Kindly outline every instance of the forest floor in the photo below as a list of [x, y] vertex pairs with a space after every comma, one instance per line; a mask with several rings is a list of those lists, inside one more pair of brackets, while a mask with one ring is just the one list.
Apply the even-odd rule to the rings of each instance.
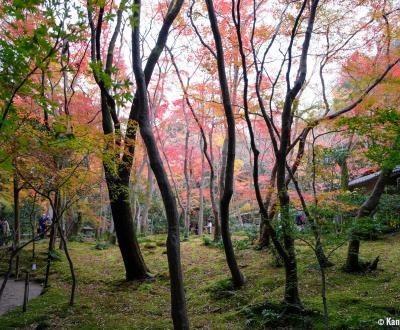
[[[71, 279], [65, 256], [53, 263], [50, 282], [51, 286], [43, 295], [29, 302], [28, 311], [24, 313], [18, 308], [0, 317], [0, 329], [137, 329], [144, 330], [171, 329], [169, 281], [165, 243], [165, 236], [153, 236], [142, 240], [141, 244], [146, 262], [155, 277], [154, 282], [130, 283], [124, 282], [124, 271], [118, 248], [113, 246], [103, 250], [95, 249], [96, 242], [70, 243], [70, 251], [75, 264], [78, 282], [75, 307], [68, 306]], [[282, 298], [284, 287], [284, 269], [274, 267], [271, 253], [265, 250], [257, 251], [252, 248], [237, 250], [238, 262], [247, 279], [246, 287], [236, 291], [229, 287], [228, 273], [223, 250], [217, 247], [205, 246], [200, 238], [192, 238], [182, 243], [182, 256], [189, 317], [192, 329], [279, 329], [278, 325], [271, 323], [276, 316], [273, 311], [266, 309], [257, 314], [251, 312], [253, 306], [258, 306], [266, 301], [278, 303]], [[385, 236], [382, 240], [362, 242], [361, 249], [363, 258], [372, 259], [379, 254], [381, 260], [377, 271], [361, 275], [344, 274], [341, 270], [346, 251], [345, 244], [330, 256], [335, 265], [327, 270], [327, 294], [329, 313], [329, 329], [379, 329], [378, 320], [387, 317], [400, 319], [400, 234]], [[297, 241], [297, 249], [301, 298], [305, 308], [321, 312], [312, 318], [306, 317], [280, 329], [323, 329], [320, 273], [315, 264], [315, 258], [311, 249], [304, 243]], [[38, 254], [38, 269], [33, 276], [39, 281], [43, 281], [47, 242], [43, 241], [37, 244]], [[29, 267], [30, 251], [24, 251], [23, 264]], [[4, 258], [0, 270], [4, 270]]]

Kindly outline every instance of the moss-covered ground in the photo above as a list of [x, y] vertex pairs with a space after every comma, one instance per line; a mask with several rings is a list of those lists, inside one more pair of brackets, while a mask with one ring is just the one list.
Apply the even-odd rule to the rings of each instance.
[[[0, 329], [150, 329], [171, 329], [169, 281], [165, 243], [165, 236], [153, 236], [142, 240], [141, 245], [145, 259], [156, 280], [152, 282], [124, 282], [124, 271], [118, 248], [113, 246], [103, 250], [94, 249], [96, 242], [70, 243], [69, 247], [76, 269], [78, 283], [75, 307], [68, 307], [69, 292], [71, 281], [67, 261], [60, 251], [61, 260], [53, 263], [50, 282], [51, 286], [43, 295], [29, 302], [28, 311], [23, 314], [19, 308], [0, 317]], [[238, 262], [247, 279], [246, 287], [235, 291], [229, 287], [229, 273], [225, 262], [223, 250], [216, 247], [204, 246], [201, 238], [192, 238], [181, 245], [189, 317], [192, 329], [275, 329], [279, 327], [270, 322], [277, 316], [273, 311], [261, 308], [261, 313], [252, 313], [252, 307], [266, 302], [279, 302], [282, 298], [284, 286], [284, 269], [274, 267], [271, 254], [267, 250], [260, 251], [250, 248], [237, 251]], [[362, 243], [361, 249], [364, 259], [372, 259], [379, 254], [381, 260], [377, 271], [361, 275], [344, 274], [341, 269], [346, 251], [345, 244], [330, 256], [335, 265], [327, 270], [327, 295], [329, 311], [329, 328], [334, 329], [379, 329], [377, 321], [385, 317], [400, 318], [400, 234], [386, 236], [381, 240]], [[297, 248], [300, 288], [303, 304], [308, 309], [322, 312], [320, 276], [312, 250], [304, 243], [297, 241]], [[313, 317], [306, 317], [286, 326], [281, 329], [323, 329], [323, 319], [320, 314]], [[43, 280], [47, 241], [37, 243], [39, 262], [35, 277], [37, 281]], [[30, 267], [30, 252], [25, 250], [21, 260], [25, 267]], [[0, 266], [4, 273], [4, 259]]]

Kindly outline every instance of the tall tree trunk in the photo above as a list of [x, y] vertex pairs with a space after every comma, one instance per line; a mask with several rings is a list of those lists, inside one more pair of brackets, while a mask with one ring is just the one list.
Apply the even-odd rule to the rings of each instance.
[[[18, 248], [20, 244], [21, 235], [20, 212], [19, 194], [20, 194], [19, 182], [19, 178], [17, 173], [15, 171], [14, 175], [13, 184], [14, 210], [14, 235], [13, 250], [19, 249]], [[15, 259], [15, 276], [17, 280], [19, 278], [20, 266], [20, 262], [19, 255], [17, 255]]]
[[[140, 51], [140, 12], [141, 4], [140, 0], [135, 0], [135, 4], [139, 10], [135, 10], [133, 14], [136, 24], [132, 28], [132, 60], [137, 89], [137, 117], [142, 138], [145, 144], [151, 167], [156, 178], [163, 201], [167, 217], [168, 225], [167, 251], [171, 291], [171, 314], [175, 329], [189, 329], [189, 321], [188, 321], [181, 263], [180, 248], [179, 217], [175, 198], [168, 177], [161, 159], [156, 140], [152, 131], [149, 118], [149, 108], [146, 79], [142, 67]], [[171, 6], [175, 5], [172, 2]]]
[[189, 235], [190, 227], [190, 210], [191, 204], [190, 206], [191, 194], [191, 179], [189, 165], [190, 160], [189, 159], [189, 136], [190, 138], [188, 122], [186, 118], [186, 114], [185, 112], [186, 125], [185, 144], [184, 167], [184, 172], [186, 191], [186, 199], [184, 215], [184, 223], [185, 237], [186, 239]]
[[[221, 152], [221, 159], [219, 177], [218, 189], [219, 195], [219, 200], [220, 202], [224, 193], [224, 188], [226, 172], [227, 161], [228, 147], [228, 138], [229, 137], [225, 136]], [[219, 223], [215, 225], [214, 241], [219, 241], [221, 238], [222, 225], [221, 222], [221, 211], [219, 208], [219, 220], [218, 218]]]
[[[357, 213], [355, 220], [356, 221], [363, 217], [367, 217], [371, 216], [376, 209], [379, 203], [379, 201], [384, 191], [385, 186], [387, 181], [390, 177], [391, 171], [386, 170], [382, 170], [372, 192], [367, 200], [362, 204]], [[351, 232], [350, 237], [348, 248], [347, 258], [346, 263], [344, 266], [344, 270], [348, 272], [357, 272], [362, 270], [363, 268], [359, 260], [359, 254], [360, 244], [359, 233], [355, 227]]]
[[141, 218], [141, 226], [142, 232], [145, 236], [146, 235], [148, 230], [148, 215], [151, 204], [154, 188], [154, 182], [153, 178], [154, 176], [150, 166], [149, 162], [147, 162], [148, 166], [148, 173], [147, 180], [146, 195], [142, 213]]
[[[92, 70], [95, 80], [100, 90], [102, 119], [102, 127], [106, 142], [103, 157], [103, 166], [109, 197], [112, 216], [121, 254], [124, 262], [127, 280], [143, 279], [148, 277], [148, 269], [144, 262], [136, 236], [130, 204], [129, 191], [129, 184], [134, 152], [130, 152], [134, 142], [136, 129], [128, 125], [124, 143], [124, 150], [122, 146], [120, 124], [116, 109], [116, 102], [109, 90], [103, 76], [98, 71]], [[116, 14], [116, 24], [106, 51], [106, 62], [103, 69], [101, 37], [105, 8], [105, 3], [99, 4], [99, 10], [96, 16], [93, 12], [95, 7], [91, 0], [87, 2], [88, 19], [91, 35], [91, 62], [112, 81], [112, 70], [115, 44], [121, 28], [123, 14], [127, 1], [122, 0]], [[94, 21], [95, 15], [97, 19], [97, 25]], [[121, 160], [121, 151], [123, 151]]]
[[229, 226], [229, 207], [233, 192], [234, 171], [235, 151], [236, 144], [235, 137], [235, 120], [231, 102], [228, 84], [225, 69], [225, 65], [224, 54], [221, 36], [212, 0], [206, 0], [207, 9], [210, 23], [217, 51], [216, 56], [221, 93], [227, 124], [227, 143], [225, 168], [223, 172], [224, 176], [224, 182], [222, 198], [220, 200], [221, 235], [223, 240], [226, 257], [229, 268], [231, 272], [233, 284], [237, 287], [244, 285], [245, 280], [238, 266], [232, 244]]
[[[53, 252], [55, 249], [55, 244], [57, 228], [56, 223], [57, 218], [56, 217], [57, 212], [59, 203], [59, 194], [57, 190], [54, 194], [54, 203], [50, 203], [49, 210], [51, 210], [51, 224], [49, 241], [48, 246], [47, 260], [46, 271], [45, 275], [44, 288], [47, 288], [49, 285], [49, 280], [51, 264], [53, 257]], [[54, 206], [56, 210], [53, 209]]]
[[297, 96], [301, 89], [305, 81], [307, 72], [307, 57], [319, 0], [311, 0], [310, 12], [304, 38], [298, 71], [292, 88], [290, 85], [290, 70], [292, 58], [292, 49], [293, 41], [296, 35], [296, 29], [308, 1], [304, 1], [295, 22], [291, 36], [291, 42], [288, 49], [289, 59], [288, 70], [286, 76], [287, 89], [281, 117], [281, 132], [279, 149], [276, 154], [277, 168], [276, 182], [278, 196], [280, 207], [280, 214], [282, 226], [282, 233], [283, 241], [287, 256], [284, 262], [286, 276], [285, 295], [285, 302], [291, 305], [302, 306], [298, 289], [297, 266], [295, 249], [294, 244], [294, 239], [291, 228], [293, 224], [292, 223], [289, 212], [289, 203], [290, 201], [285, 182], [288, 147], [290, 146], [291, 129], [293, 118], [292, 108]]
[[[199, 208], [198, 229], [198, 235], [201, 236], [203, 235], [204, 217], [204, 199], [203, 190], [205, 171], [205, 157], [203, 152], [202, 151], [201, 158], [201, 177], [199, 187]], [[201, 152], [203, 149], [203, 141], [200, 137], [200, 146]]]
[[213, 126], [212, 125], [212, 129], [209, 134], [210, 152], [210, 172], [211, 170], [210, 177], [210, 196], [211, 202], [215, 225], [214, 234], [214, 241], [219, 241], [220, 239], [220, 214], [216, 195], [215, 186], [214, 182], [215, 182], [214, 160], [213, 145], [212, 140]]
[[76, 278], [74, 266], [68, 249], [67, 242], [64, 235], [64, 231], [62, 230], [61, 225], [62, 224], [58, 223], [60, 235], [60, 239], [62, 242], [61, 246], [62, 246], [68, 262], [70, 270], [72, 282], [70, 298], [69, 303], [70, 307], [74, 305], [75, 298], [76, 284]]

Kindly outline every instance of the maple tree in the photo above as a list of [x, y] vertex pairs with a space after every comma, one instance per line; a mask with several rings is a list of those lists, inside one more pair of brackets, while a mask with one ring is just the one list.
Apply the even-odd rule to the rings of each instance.
[[[25, 217], [19, 207], [29, 199], [53, 210], [53, 224], [49, 231], [47, 272], [45, 283], [47, 287], [57, 237], [68, 260], [73, 281], [70, 305], [74, 303], [76, 279], [67, 239], [79, 234], [83, 219], [93, 222], [98, 237], [105, 232], [113, 239], [115, 233], [127, 280], [155, 280], [143, 257], [137, 236], [165, 232], [171, 294], [171, 315], [175, 329], [189, 329], [180, 247], [181, 233], [186, 241], [194, 232], [208, 240], [204, 226], [213, 221], [214, 246], [223, 246], [234, 287], [243, 287], [245, 278], [236, 259], [237, 242], [234, 230], [259, 230], [258, 249], [269, 248], [285, 268], [284, 307], [281, 314], [304, 311], [299, 286], [296, 246], [298, 240], [305, 242], [314, 250], [322, 274], [325, 323], [329, 323], [326, 301], [325, 268], [333, 265], [326, 250], [327, 232], [350, 229], [348, 253], [345, 269], [352, 273], [376, 268], [378, 260], [364, 267], [359, 258], [362, 222], [373, 215], [399, 161], [399, 122], [398, 101], [399, 61], [399, 10], [394, 1], [325, 1], [313, 0], [291, 1], [181, 1], [143, 3], [139, 0], [67, 2], [6, 0], [0, 6], [0, 159], [2, 187], [0, 201], [13, 208], [13, 247], [10, 264], [16, 259], [15, 274], [19, 276], [19, 252], [26, 246], [22, 238]], [[380, 170], [378, 179], [369, 195], [362, 200], [348, 190], [350, 178]], [[294, 220], [303, 211], [307, 230], [299, 233]]]

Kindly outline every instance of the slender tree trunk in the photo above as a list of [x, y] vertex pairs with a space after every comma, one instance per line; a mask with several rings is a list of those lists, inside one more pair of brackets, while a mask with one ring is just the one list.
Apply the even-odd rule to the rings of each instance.
[[220, 202], [221, 235], [222, 235], [227, 262], [230, 269], [234, 286], [239, 287], [244, 285], [245, 281], [244, 277], [238, 267], [232, 244], [229, 226], [229, 209], [230, 203], [233, 193], [235, 150], [236, 145], [235, 136], [235, 120], [225, 70], [224, 54], [221, 35], [219, 29], [213, 2], [212, 0], [206, 0], [207, 9], [210, 23], [217, 51], [216, 56], [219, 80], [227, 125], [227, 132], [226, 161], [223, 167], [225, 167], [223, 172], [224, 178], [223, 194]]
[[184, 168], [184, 172], [186, 191], [186, 199], [184, 215], [184, 223], [185, 237], [186, 239], [189, 235], [190, 229], [190, 210], [191, 204], [190, 206], [191, 192], [191, 181], [189, 165], [190, 160], [189, 159], [189, 136], [190, 138], [188, 122], [186, 118], [186, 114], [184, 111], [185, 115], [186, 123], [185, 145]]
[[135, 5], [140, 9], [133, 12], [133, 17], [136, 23], [132, 28], [132, 60], [137, 89], [137, 116], [141, 135], [144, 142], [153, 172], [157, 181], [164, 205], [168, 223], [167, 251], [171, 290], [171, 315], [173, 320], [174, 328], [184, 330], [189, 329], [189, 321], [188, 321], [181, 263], [180, 250], [179, 216], [177, 209], [176, 200], [158, 150], [157, 143], [150, 125], [149, 114], [150, 113], [148, 100], [146, 79], [142, 67], [140, 51], [140, 12], [141, 4], [140, 0], [135, 0]]
[[[61, 240], [61, 236], [66, 237], [66, 230], [65, 215], [64, 217], [65, 213], [64, 211], [61, 217], [60, 216], [59, 225], [59, 232], [60, 236], [59, 249], [62, 250], [64, 249], [63, 245], [64, 243], [62, 239]], [[61, 203], [61, 196], [60, 198], [60, 208], [63, 208], [66, 202], [66, 198], [65, 194], [61, 194], [63, 195], [63, 200]], [[61, 205], [62, 202], [63, 205]]]
[[225, 136], [222, 148], [221, 155], [221, 165], [219, 179], [219, 198], [221, 199], [224, 193], [225, 173], [226, 173], [228, 148], [229, 138]]
[[[221, 152], [221, 159], [219, 177], [218, 189], [219, 195], [219, 201], [221, 201], [224, 191], [225, 176], [227, 163], [228, 143], [228, 137], [225, 137], [224, 140]], [[219, 208], [219, 216], [218, 221], [219, 223], [215, 225], [214, 241], [219, 241], [221, 238], [221, 234], [222, 228], [219, 228], [222, 226], [221, 221], [221, 211]]]
[[[287, 167], [288, 171], [291, 178], [295, 186], [298, 195], [300, 199], [303, 210], [311, 227], [311, 230], [315, 239], [315, 253], [317, 257], [320, 266], [325, 267], [329, 267], [335, 265], [331, 262], [330, 262], [324, 252], [321, 240], [320, 230], [317, 223], [316, 219], [310, 213], [299, 185], [297, 180], [294, 176], [288, 165]], [[314, 181], [313, 184], [314, 186]]]
[[53, 238], [55, 235], [55, 225], [56, 224], [52, 223], [50, 231], [50, 237], [48, 246], [47, 259], [46, 269], [45, 276], [44, 284], [44, 288], [48, 288], [49, 286], [49, 280], [50, 272], [52, 257], [52, 251], [54, 250], [53, 241], [54, 241]]
[[[199, 188], [199, 208], [198, 229], [198, 235], [201, 236], [203, 235], [204, 217], [204, 199], [203, 190], [205, 171], [205, 157], [203, 152], [202, 151], [201, 158], [201, 176]], [[200, 139], [200, 146], [201, 152], [203, 149], [203, 141], [204, 140]]]
[[[61, 198], [59, 190], [54, 193], [54, 207], [55, 209], [52, 208], [52, 223], [55, 223], [56, 220], [58, 220], [56, 216], [59, 212], [61, 208]], [[52, 251], [56, 249], [55, 248], [57, 237], [58, 226], [55, 226], [53, 231], [53, 235], [50, 235], [50, 240], [49, 247], [50, 245]]]
[[290, 72], [292, 44], [296, 33], [296, 27], [301, 17], [308, 1], [304, 1], [297, 17], [296, 22], [292, 31], [291, 40], [292, 40], [288, 50], [289, 54], [289, 64], [286, 76], [287, 90], [281, 116], [281, 133], [279, 150], [276, 152], [277, 166], [276, 184], [280, 207], [280, 213], [282, 225], [282, 233], [283, 241], [287, 256], [284, 262], [286, 276], [285, 295], [285, 302], [290, 305], [302, 306], [298, 289], [297, 266], [295, 249], [294, 244], [294, 239], [291, 228], [293, 224], [289, 212], [289, 203], [290, 201], [285, 180], [288, 148], [290, 144], [291, 133], [291, 129], [293, 118], [292, 110], [293, 104], [305, 81], [307, 72], [307, 57], [319, 0], [312, 0], [310, 6], [310, 12], [304, 38], [298, 71], [292, 88], [290, 85]]
[[29, 217], [29, 221], [31, 225], [32, 237], [31, 235], [32, 245], [32, 262], [36, 263], [36, 239], [35, 241], [36, 232], [35, 228], [36, 219], [34, 219], [34, 215], [35, 211], [37, 194], [35, 193], [32, 202], [32, 206], [31, 211]]
[[148, 230], [148, 215], [151, 204], [154, 188], [154, 182], [153, 178], [154, 176], [149, 163], [148, 161], [148, 174], [147, 179], [146, 196], [144, 205], [141, 217], [141, 224], [142, 232], [145, 236], [146, 235]]
[[141, 206], [138, 200], [135, 201], [136, 205], [136, 210], [135, 217], [137, 225], [139, 229], [138, 228], [138, 232], [140, 232], [140, 228], [141, 220], [140, 222], [141, 216]]
[[[19, 183], [19, 178], [17, 173], [14, 173], [13, 187], [14, 203], [14, 243], [13, 250], [19, 249], [18, 248], [20, 244], [21, 234], [20, 213], [19, 192], [20, 194]], [[20, 262], [19, 255], [17, 255], [15, 259], [15, 278], [17, 279], [19, 278], [20, 268]]]
[[[71, 258], [69, 252], [66, 240], [64, 236], [64, 231], [60, 228], [59, 228], [60, 232], [60, 238], [63, 243], [62, 246], [68, 262], [70, 270], [72, 281], [71, 291], [69, 305], [72, 306], [74, 305], [76, 286], [76, 277], [73, 263]], [[59, 226], [60, 227], [60, 223]]]
[[220, 214], [218, 206], [216, 194], [214, 180], [215, 182], [214, 160], [213, 145], [212, 141], [213, 129], [213, 125], [212, 129], [209, 134], [210, 152], [210, 163], [213, 166], [210, 165], [210, 196], [212, 208], [214, 219], [215, 224], [213, 225], [215, 226], [214, 233], [214, 241], [219, 241], [220, 239]]
[[[54, 194], [54, 203], [50, 203], [49, 210], [51, 210], [52, 218], [48, 248], [47, 260], [46, 271], [45, 275], [44, 288], [47, 288], [49, 285], [49, 280], [51, 264], [53, 257], [53, 253], [55, 249], [56, 235], [57, 231], [56, 222], [57, 220], [56, 215], [59, 209], [60, 198], [59, 193], [57, 190]], [[55, 209], [52, 208], [54, 207]]]

